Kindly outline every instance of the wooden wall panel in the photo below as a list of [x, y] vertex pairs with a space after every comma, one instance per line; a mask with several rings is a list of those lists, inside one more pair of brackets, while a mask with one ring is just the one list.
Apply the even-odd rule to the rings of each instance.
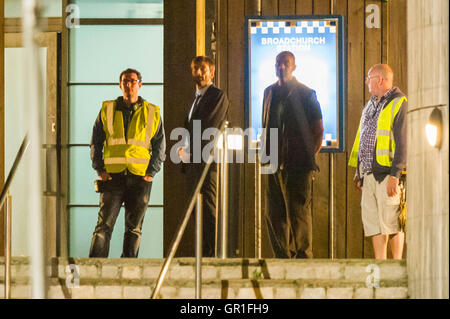
[[[346, 152], [334, 154], [334, 229], [335, 227], [334, 236], [334, 258], [346, 258], [346, 240], [347, 226], [346, 222], [347, 216], [346, 204], [347, 194], [346, 187], [342, 187], [347, 184], [347, 159]], [[347, 0], [342, 0], [338, 1], [334, 1], [331, 14], [344, 16], [344, 25], [347, 26], [347, 7], [348, 5]], [[345, 61], [345, 66], [343, 70], [344, 74], [344, 93], [345, 97], [348, 95], [346, 82], [347, 76], [347, 61]], [[347, 28], [344, 28], [344, 40], [347, 36]]]
[[[242, 1], [227, 1], [227, 12], [228, 16], [227, 27], [227, 47], [227, 58], [228, 62], [227, 69], [228, 74], [227, 91], [230, 102], [229, 117], [230, 125], [234, 127], [244, 127], [244, 77], [245, 73], [244, 68], [244, 31], [245, 3]], [[247, 234], [252, 240], [245, 241], [241, 238], [239, 246], [239, 253], [245, 256], [251, 255], [255, 252], [252, 245], [254, 242], [254, 222], [254, 203], [244, 207], [245, 199], [248, 192], [254, 193], [254, 188], [252, 188], [252, 179], [251, 172], [247, 169], [246, 163], [233, 173], [238, 175], [233, 180], [241, 182], [229, 184], [229, 188], [239, 188], [239, 193], [244, 196], [239, 199], [240, 203], [238, 211], [230, 212], [228, 214], [238, 214], [243, 217], [241, 225], [241, 234]], [[236, 59], [237, 55], [243, 59]]]
[[[329, 174], [329, 163], [330, 155], [325, 153], [319, 153], [316, 158], [320, 171], [315, 173], [313, 184], [312, 221], [313, 219], [313, 254], [315, 258], [329, 258]], [[315, 0], [314, 3], [313, 10], [315, 15], [330, 15], [330, 4], [329, 0]]]
[[278, 6], [279, 15], [283, 16], [290, 15], [295, 15], [296, 0], [279, 0], [279, 8]]
[[389, 45], [387, 49], [388, 59], [388, 63], [394, 71], [394, 85], [397, 86], [407, 95], [407, 41], [406, 22], [407, 0], [397, 0], [395, 1], [390, 1], [388, 7], [388, 23], [389, 27], [388, 40]]
[[[163, 120], [165, 128], [167, 145], [166, 160], [164, 164], [164, 256], [166, 256], [179, 225], [184, 216], [188, 204], [187, 183], [185, 175], [181, 173], [180, 165], [172, 163], [170, 159], [170, 150], [177, 141], [170, 141], [170, 132], [177, 127], [183, 127], [185, 117], [188, 112], [194, 96], [195, 89], [190, 72], [190, 61], [196, 55], [195, 18], [196, 0], [173, 0], [164, 2], [165, 21], [164, 26], [164, 108]], [[195, 249], [194, 240], [194, 218], [191, 218], [179, 247], [177, 256], [194, 256]]]
[[[347, 48], [347, 59], [348, 63], [347, 84], [348, 89], [346, 126], [347, 154], [347, 161], [349, 156], [357, 130], [361, 113], [364, 103], [364, 92], [365, 88], [364, 79], [364, 37], [365, 9], [364, 2], [360, 0], [348, 0], [347, 31], [348, 29]], [[360, 201], [361, 193], [354, 187], [353, 178], [356, 170], [347, 167], [347, 185], [345, 185], [347, 190], [347, 211], [346, 258], [362, 258], [363, 246], [363, 235], [360, 206]]]
[[[362, 109], [370, 95], [366, 90], [365, 79], [368, 68], [376, 63], [387, 62], [394, 69], [396, 83], [406, 94], [406, 26], [403, 18], [406, 11], [406, 0], [399, 0], [386, 2], [374, 0], [262, 0], [260, 8], [258, 0], [218, 0], [218, 39], [219, 57], [216, 83], [227, 92], [231, 102], [229, 118], [233, 126], [244, 127], [245, 57], [244, 16], [258, 16], [258, 8], [262, 9], [262, 15], [268, 16], [285, 15], [321, 15], [334, 14], [343, 15], [345, 20], [346, 46], [346, 69], [344, 69], [346, 87], [345, 106], [345, 129], [346, 149], [344, 153], [334, 155], [334, 196], [335, 258], [373, 258], [371, 242], [364, 238], [362, 225], [360, 204], [361, 194], [353, 185], [354, 169], [347, 166], [348, 158], [356, 133]], [[320, 171], [316, 176], [313, 188], [313, 251], [316, 258], [326, 258], [330, 257], [329, 236], [329, 203], [330, 154], [320, 154], [318, 160]], [[242, 248], [241, 257], [254, 257], [254, 212], [255, 204], [253, 198], [255, 193], [254, 180], [255, 175], [253, 165], [246, 164], [240, 169], [241, 183], [239, 187], [241, 196], [239, 212], [242, 222], [240, 239]], [[173, 50], [180, 50], [173, 43], [180, 42], [190, 51], [189, 30], [182, 34], [183, 39], [165, 40], [169, 46], [165, 48], [166, 55], [165, 74], [177, 70], [177, 77], [185, 64], [178, 61], [191, 53], [177, 53], [173, 56]], [[367, 4], [375, 4], [379, 6], [381, 15], [380, 29], [366, 29], [365, 22], [367, 14], [365, 10]], [[169, 13], [170, 20], [165, 19], [166, 24], [174, 23], [186, 27], [195, 22], [195, 17], [186, 17], [185, 13]], [[182, 80], [180, 85], [181, 95], [191, 94], [190, 88], [182, 90], [181, 86], [187, 87], [190, 79], [182, 73]], [[176, 178], [165, 171], [165, 198], [172, 198], [168, 178]], [[263, 257], [271, 257], [267, 250], [267, 237], [263, 245]], [[179, 11], [175, 4], [165, 7], [166, 16], [169, 9]], [[174, 105], [173, 97], [168, 97], [167, 105]], [[172, 31], [165, 34], [165, 39], [176, 33]], [[191, 5], [193, 1], [183, 1], [183, 6]], [[167, 30], [179, 30], [174, 26], [170, 27], [166, 26]], [[175, 119], [166, 118], [171, 126]], [[174, 208], [170, 204], [164, 209]]]
[[296, 0], [296, 14], [301, 15], [309, 15], [313, 14], [313, 6], [314, 0]]
[[261, 4], [262, 14], [264, 16], [274, 16], [278, 15], [278, 0], [261, 0]]

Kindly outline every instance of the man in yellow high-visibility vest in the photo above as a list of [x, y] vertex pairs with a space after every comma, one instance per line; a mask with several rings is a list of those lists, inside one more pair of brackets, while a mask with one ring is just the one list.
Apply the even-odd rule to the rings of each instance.
[[400, 190], [399, 179], [402, 173], [406, 168], [406, 153], [407, 149], [406, 138], [406, 127], [407, 101], [405, 96], [398, 88], [393, 86], [394, 75], [392, 70], [387, 64], [375, 64], [368, 72], [366, 83], [372, 96], [363, 109], [359, 127], [350, 157], [349, 166], [356, 167], [355, 180], [355, 186], [362, 191], [361, 207], [362, 211], [362, 219], [365, 237], [372, 237], [372, 242], [376, 259], [387, 259], [387, 247], [389, 240], [393, 259], [401, 259], [404, 245], [404, 234], [401, 230], [398, 220], [400, 201]]
[[104, 101], [94, 126], [91, 142], [91, 153], [92, 165], [105, 185], [100, 195], [100, 210], [98, 216], [98, 221], [92, 239], [89, 257], [108, 257], [111, 235], [122, 204], [125, 204], [125, 231], [124, 235], [122, 257], [138, 257], [143, 219], [148, 206], [153, 178], [160, 169], [162, 163], [165, 159], [165, 135], [159, 107], [148, 102], [137, 94], [142, 85], [142, 78], [140, 72], [134, 69], [127, 69], [120, 74], [119, 85], [123, 95], [114, 100]]

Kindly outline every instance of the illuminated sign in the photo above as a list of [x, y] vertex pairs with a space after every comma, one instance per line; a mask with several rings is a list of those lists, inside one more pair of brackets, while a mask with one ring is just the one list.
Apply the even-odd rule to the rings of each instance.
[[291, 17], [246, 17], [246, 46], [247, 50], [246, 69], [246, 94], [245, 98], [246, 118], [246, 126], [253, 129], [252, 142], [258, 140], [261, 128], [262, 116], [263, 94], [265, 88], [277, 81], [275, 70], [276, 55], [282, 51], [290, 51], [295, 55], [297, 67], [293, 74], [298, 81], [315, 90], [322, 111], [324, 130], [322, 148], [322, 152], [342, 152], [344, 148], [344, 75], [343, 16], [293, 16]]

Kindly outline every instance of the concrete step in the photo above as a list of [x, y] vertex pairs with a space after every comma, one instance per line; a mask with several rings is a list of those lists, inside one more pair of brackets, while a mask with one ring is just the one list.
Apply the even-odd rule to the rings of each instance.
[[[223, 259], [204, 258], [202, 278], [202, 298], [246, 299], [251, 298], [287, 299], [297, 298], [407, 298], [407, 288], [406, 265], [404, 261], [380, 261], [365, 259], [330, 260], [326, 259], [298, 260], [264, 259]], [[49, 298], [149, 298], [163, 263], [163, 259], [148, 259], [52, 258], [48, 266], [49, 286]], [[175, 258], [170, 268], [160, 294], [160, 298], [194, 298], [195, 258]], [[29, 279], [29, 259], [25, 257], [15, 257], [12, 261], [12, 298], [29, 298], [31, 294]], [[0, 259], [0, 274], [4, 274], [4, 259]], [[0, 281], [0, 296], [3, 297], [3, 275]], [[372, 279], [379, 278], [378, 282]], [[76, 268], [76, 273], [71, 272]]]

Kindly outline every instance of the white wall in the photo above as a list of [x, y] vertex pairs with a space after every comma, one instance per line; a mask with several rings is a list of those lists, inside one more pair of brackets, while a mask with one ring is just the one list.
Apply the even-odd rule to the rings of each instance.
[[[24, 78], [27, 74], [24, 65], [24, 48], [5, 48], [5, 173], [5, 179], [8, 174], [13, 163], [18, 150], [27, 131], [27, 125], [28, 121], [26, 107], [24, 104], [24, 95], [27, 94]], [[32, 159], [26, 151], [22, 159], [10, 188], [10, 193], [12, 197], [12, 256], [29, 256], [28, 241], [29, 226], [28, 219], [28, 178], [26, 172], [27, 166]], [[42, 69], [45, 70], [47, 48], [40, 48], [40, 57]], [[45, 122], [45, 107], [41, 120]], [[46, 95], [44, 90], [43, 95], [43, 102]], [[45, 73], [43, 87], [45, 90]], [[44, 130], [42, 135], [45, 137]]]

